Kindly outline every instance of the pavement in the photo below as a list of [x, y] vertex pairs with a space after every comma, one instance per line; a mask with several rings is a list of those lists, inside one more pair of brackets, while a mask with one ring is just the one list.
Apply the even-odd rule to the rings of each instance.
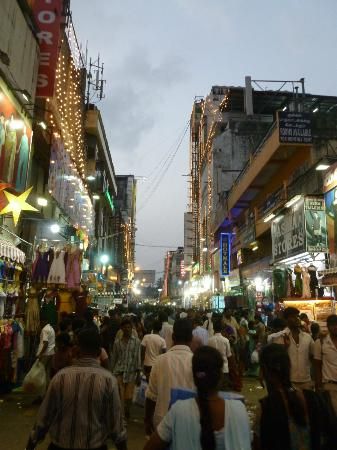
[[[0, 450], [24, 450], [29, 433], [35, 421], [38, 409], [38, 406], [32, 405], [32, 397], [19, 391], [9, 394], [0, 396]], [[145, 442], [143, 422], [144, 409], [134, 405], [131, 411], [131, 418], [128, 424], [128, 450], [142, 450]], [[265, 391], [260, 387], [255, 379], [247, 377], [244, 381], [244, 385], [242, 393], [245, 397], [249, 416], [252, 424], [259, 399], [265, 395]], [[39, 450], [46, 450], [50, 441], [47, 439], [36, 448]], [[115, 448], [111, 445], [109, 449]]]

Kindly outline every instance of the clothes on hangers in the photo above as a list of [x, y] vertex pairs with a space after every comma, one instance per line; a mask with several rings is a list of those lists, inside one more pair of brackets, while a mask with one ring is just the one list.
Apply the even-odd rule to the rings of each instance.
[[80, 249], [75, 249], [75, 252], [69, 252], [68, 255], [66, 274], [67, 288], [74, 289], [79, 288], [80, 284], [81, 276], [81, 259], [82, 253]]
[[63, 250], [59, 251], [55, 251], [53, 261], [50, 268], [48, 279], [48, 284], [65, 284], [66, 282], [65, 264], [65, 260], [64, 260], [66, 252]]

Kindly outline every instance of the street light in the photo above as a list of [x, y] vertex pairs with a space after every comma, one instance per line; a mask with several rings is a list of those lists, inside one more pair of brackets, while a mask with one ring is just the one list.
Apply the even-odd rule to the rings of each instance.
[[100, 261], [103, 265], [106, 265], [107, 264], [109, 260], [109, 256], [105, 254], [103, 254], [102, 256], [101, 254]]
[[52, 224], [50, 227], [51, 232], [55, 234], [59, 233], [61, 229], [60, 226], [61, 225], [56, 224]]

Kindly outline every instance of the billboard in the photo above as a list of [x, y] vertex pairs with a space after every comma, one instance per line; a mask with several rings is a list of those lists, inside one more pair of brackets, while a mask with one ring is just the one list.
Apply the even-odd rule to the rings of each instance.
[[312, 144], [311, 121], [311, 113], [289, 112], [278, 112], [279, 130], [279, 139], [280, 143], [305, 144]]
[[231, 239], [230, 241], [231, 235], [228, 233], [221, 233], [220, 240], [220, 276], [222, 277], [230, 274], [230, 268], [231, 246]]
[[16, 191], [21, 192], [25, 191], [27, 185], [27, 181], [31, 151], [32, 137], [33, 133], [29, 123], [24, 120], [13, 103], [0, 86], [0, 181], [11, 184]]
[[327, 228], [325, 205], [325, 202], [323, 198], [315, 197], [305, 197], [304, 204], [305, 214], [306, 236], [306, 248], [308, 252], [323, 252], [325, 253], [329, 251], [328, 245]]
[[59, 39], [60, 41], [63, 7], [63, 0], [33, 0], [31, 4], [34, 16], [38, 26], [39, 30], [37, 34], [40, 50], [40, 57], [36, 95], [38, 97], [52, 97], [54, 93], [54, 89], [59, 48]]

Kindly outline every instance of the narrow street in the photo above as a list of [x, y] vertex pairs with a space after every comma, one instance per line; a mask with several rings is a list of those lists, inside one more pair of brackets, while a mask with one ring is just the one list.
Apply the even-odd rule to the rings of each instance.
[[[34, 423], [38, 408], [37, 406], [32, 406], [32, 398], [22, 393], [19, 392], [0, 397], [0, 441], [2, 450], [24, 450], [29, 432]], [[132, 410], [132, 418], [129, 423], [128, 430], [128, 450], [141, 450], [144, 444], [143, 409], [135, 406]], [[255, 379], [244, 379], [244, 386], [243, 393], [246, 399], [249, 416], [252, 422], [257, 407], [258, 399], [262, 397], [264, 392], [258, 385]], [[46, 450], [48, 446], [49, 441], [47, 438], [43, 443], [38, 446], [38, 450]]]

